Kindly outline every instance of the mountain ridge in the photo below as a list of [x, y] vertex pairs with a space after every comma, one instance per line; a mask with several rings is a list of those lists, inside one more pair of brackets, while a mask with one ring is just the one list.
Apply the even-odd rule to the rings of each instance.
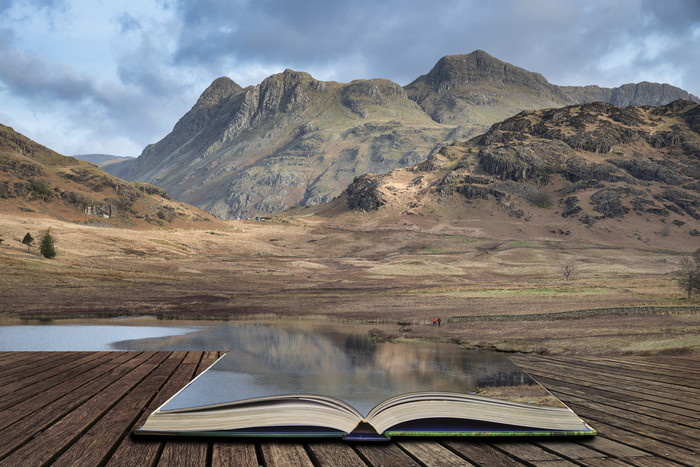
[[596, 87], [564, 87], [551, 84], [543, 76], [501, 61], [481, 51], [470, 54], [444, 57], [426, 74], [404, 87], [385, 79], [357, 80], [346, 83], [316, 80], [308, 73], [289, 70], [270, 76], [257, 85], [244, 88], [228, 78], [217, 78], [202, 94], [195, 104], [162, 140], [146, 147], [137, 159], [106, 166], [107, 171], [128, 180], [149, 182], [163, 188], [174, 197], [208, 210], [221, 218], [243, 217], [278, 212], [297, 204], [308, 205], [326, 202], [341, 193], [354, 178], [368, 172], [381, 173], [420, 162], [443, 145], [466, 139], [487, 130], [493, 124], [523, 110], [565, 106], [601, 97], [629, 103], [662, 102], [682, 97], [700, 101], [686, 92], [668, 85], [639, 84], [610, 89]]

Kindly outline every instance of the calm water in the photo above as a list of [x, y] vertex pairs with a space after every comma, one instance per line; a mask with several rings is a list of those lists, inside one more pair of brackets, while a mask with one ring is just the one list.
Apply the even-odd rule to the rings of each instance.
[[230, 352], [168, 404], [165, 410], [222, 403], [230, 401], [282, 394], [326, 394], [348, 402], [364, 415], [379, 402], [397, 394], [426, 391], [468, 392], [505, 387], [541, 397], [542, 388], [505, 357], [499, 353], [480, 351], [467, 351], [454, 344], [436, 343], [423, 343], [419, 344], [376, 342], [368, 338], [367, 334], [341, 332], [336, 329], [246, 324], [237, 324], [212, 328], [192, 336], [209, 336]]
[[[41, 325], [20, 325], [0, 326], [0, 351], [102, 351], [125, 350], [173, 350], [167, 345], [171, 339], [193, 337], [204, 329], [200, 326], [148, 326], [97, 324], [45, 324]], [[194, 347], [190, 350], [201, 350]]]

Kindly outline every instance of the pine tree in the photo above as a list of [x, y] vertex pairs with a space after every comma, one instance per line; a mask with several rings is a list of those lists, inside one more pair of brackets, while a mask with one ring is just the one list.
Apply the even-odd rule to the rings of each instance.
[[44, 235], [40, 247], [40, 251], [42, 255], [46, 258], [53, 258], [57, 255], [54, 247], [54, 242], [53, 238], [48, 230]]
[[691, 255], [681, 259], [681, 264], [680, 277], [678, 283], [679, 287], [684, 290], [687, 294], [688, 299], [690, 299], [693, 293], [700, 293], [700, 249], [698, 249]]

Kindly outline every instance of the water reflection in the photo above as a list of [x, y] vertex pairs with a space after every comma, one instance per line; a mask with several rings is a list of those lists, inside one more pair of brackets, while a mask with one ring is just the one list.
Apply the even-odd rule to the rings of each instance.
[[549, 394], [504, 356], [491, 352], [466, 351], [453, 344], [427, 343], [422, 344], [376, 343], [364, 335], [343, 333], [324, 329], [306, 329], [277, 326], [239, 324], [222, 327], [202, 333], [214, 332], [230, 352], [185, 391], [168, 405], [167, 409], [223, 403], [228, 401], [283, 394], [305, 393], [330, 395], [346, 401], [365, 415], [378, 402], [400, 393], [428, 391], [442, 391], [468, 393], [496, 393], [493, 389], [505, 386], [517, 388], [518, 395], [527, 399], [543, 397]]
[[169, 336], [176, 335], [185, 336], [200, 330], [202, 326], [145, 326], [90, 324], [72, 324], [66, 325], [48, 324], [46, 325], [24, 325], [0, 326], [0, 351], [102, 351], [125, 350], [147, 350], [158, 349]]

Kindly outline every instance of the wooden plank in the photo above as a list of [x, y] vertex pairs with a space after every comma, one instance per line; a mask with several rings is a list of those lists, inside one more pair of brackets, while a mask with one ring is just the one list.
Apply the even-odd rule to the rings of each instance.
[[[636, 377], [623, 376], [613, 368], [606, 370], [599, 368], [572, 367], [572, 365], [564, 363], [555, 363], [550, 360], [537, 363], [538, 369], [557, 374], [563, 372], [574, 373], [583, 380], [589, 381], [589, 385], [594, 385], [600, 387], [620, 388], [651, 400], [661, 398], [660, 402], [667, 403], [681, 407], [694, 402], [697, 394], [697, 388], [682, 388], [677, 385], [648, 380], [641, 371]], [[665, 396], [669, 393], [673, 393], [673, 397]]]
[[307, 446], [311, 453], [311, 457], [315, 460], [316, 465], [323, 466], [329, 466], [340, 465], [350, 467], [363, 467], [367, 465], [353, 449], [349, 443], [342, 441], [311, 441]]
[[[619, 391], [614, 388], [600, 388], [592, 387], [580, 382], [576, 377], [562, 377], [558, 378], [552, 374], [541, 374], [533, 373], [539, 381], [554, 390], [559, 395], [573, 401], [585, 401], [592, 405], [596, 403], [603, 404], [611, 408], [617, 408], [619, 414], [624, 417], [645, 416], [649, 415], [659, 420], [658, 424], [664, 425], [665, 428], [687, 434], [687, 428], [671, 426], [673, 424], [680, 424], [695, 428], [698, 412], [690, 408], [680, 408], [675, 405], [670, 405], [654, 401], [648, 401], [641, 396], [628, 398], [626, 401], [619, 397]], [[630, 395], [635, 394], [628, 391], [623, 391], [624, 394]], [[670, 426], [668, 420], [673, 422]]]
[[540, 368], [536, 369], [524, 369], [541, 382], [549, 377], [551, 381], [560, 381], [593, 391], [606, 391], [611, 399], [634, 401], [638, 404], [663, 410], [690, 417], [697, 417], [699, 412], [695, 409], [696, 404], [677, 401], [667, 396], [668, 391], [660, 392], [632, 390], [624, 388], [621, 384], [617, 385], [605, 381], [603, 377], [599, 375], [579, 374], [575, 369], [549, 368]]
[[157, 464], [160, 467], [170, 467], [185, 466], [190, 467], [203, 466], [207, 466], [207, 442], [204, 440], [197, 441], [191, 440], [191, 441], [167, 443]]
[[593, 409], [583, 405], [573, 404], [569, 404], [574, 411], [581, 416], [591, 421], [594, 427], [597, 422], [604, 422], [612, 424], [619, 428], [639, 433], [646, 437], [664, 442], [669, 445], [674, 445], [682, 448], [697, 449], [698, 441], [688, 436], [683, 436], [676, 433], [669, 433], [662, 429], [647, 425], [640, 424], [630, 420], [618, 417], [612, 417], [606, 412]]
[[626, 358], [622, 357], [590, 358], [585, 359], [602, 364], [608, 364], [619, 367], [628, 368], [633, 371], [635, 369], [644, 368], [646, 372], [654, 373], [664, 377], [664, 380], [677, 380], [682, 383], [681, 378], [683, 374], [685, 378], [689, 378], [696, 382], [700, 380], [700, 369], [698, 365], [700, 358], [696, 357], [663, 356], [663, 357]]
[[104, 368], [105, 374], [84, 385], [25, 417], [13, 424], [0, 431], [0, 460], [4, 457], [33, 438], [37, 434], [49, 427], [74, 410], [78, 409], [81, 405], [128, 373], [135, 367], [147, 359], [148, 355], [144, 354], [123, 354], [110, 361], [110, 366]]
[[70, 364], [82, 358], [96, 358], [93, 353], [82, 354], [71, 352], [51, 352], [49, 358], [46, 358], [36, 365], [27, 365], [24, 367], [7, 372], [2, 377], [0, 392], [0, 397], [14, 392], [20, 388], [30, 386], [38, 382], [43, 381], [36, 374], [44, 374], [46, 379], [56, 376], [60, 379], [61, 372], [58, 368], [66, 369], [79, 364]]
[[668, 412], [654, 408], [649, 408], [647, 404], [641, 401], [632, 402], [618, 401], [611, 397], [597, 396], [593, 390], [583, 391], [564, 386], [552, 386], [556, 383], [551, 379], [538, 376], [538, 380], [552, 389], [553, 393], [569, 405], [580, 404], [590, 408], [626, 419], [633, 420], [641, 424], [645, 424], [665, 431], [669, 433], [675, 433], [681, 437], [699, 438], [700, 434], [697, 429], [697, 419]]
[[[109, 384], [114, 378], [104, 378], [105, 374], [121, 366], [133, 356], [124, 354], [114, 357], [106, 354], [104, 359], [97, 360], [97, 366], [89, 365], [88, 371], [69, 379], [57, 386], [52, 387], [50, 391], [45, 391], [35, 395], [0, 412], [0, 430], [3, 430], [14, 423], [38, 411], [42, 411], [42, 419], [51, 418], [50, 412], [42, 409], [52, 405], [54, 412], [66, 410], [65, 405], [71, 403], [76, 405], [87, 396], [91, 396], [97, 388], [101, 388]], [[54, 403], [60, 400], [63, 402], [58, 404]], [[96, 380], [98, 384], [91, 384]], [[83, 388], [86, 384], [89, 388]]]
[[649, 454], [630, 446], [625, 445], [602, 436], [593, 436], [581, 441], [577, 441], [579, 444], [598, 451], [604, 454], [608, 457], [626, 458], [637, 457], [654, 457]]
[[575, 460], [600, 459], [609, 457], [608, 455], [604, 454], [599, 451], [591, 449], [581, 444], [578, 444], [569, 440], [548, 440], [534, 443], [538, 446], [560, 457], [563, 457], [569, 460]]
[[85, 431], [95, 423], [103, 414], [107, 410], [117, 402], [157, 366], [168, 354], [148, 352], [149, 358], [143, 363], [137, 366], [105, 389], [65, 416], [45, 430], [38, 434], [4, 460], [7, 465], [40, 465], [51, 461], [56, 455], [82, 437]]
[[406, 451], [413, 457], [417, 459], [425, 466], [474, 466], [474, 464], [459, 456], [445, 447], [434, 441], [415, 440], [402, 441], [397, 443], [399, 447]]
[[647, 359], [639, 359], [604, 357], [593, 358], [589, 357], [574, 358], [570, 357], [552, 357], [551, 360], [583, 368], [601, 369], [608, 373], [613, 372], [622, 376], [637, 377], [642, 377], [650, 381], [675, 385], [682, 389], [686, 386], [685, 382], [692, 382], [691, 387], [696, 387], [700, 379], [700, 375], [689, 369], [685, 364], [679, 366], [676, 360], [667, 357], [663, 362], [653, 362]]
[[268, 467], [304, 466], [313, 467], [312, 461], [301, 443], [290, 441], [263, 441], [261, 444], [261, 451], [263, 455], [264, 464]]
[[[13, 388], [13, 392], [1, 396], [0, 410], [17, 407], [21, 403], [29, 399], [43, 399], [47, 403], [63, 395], [61, 392], [65, 387], [65, 381], [75, 378], [81, 379], [85, 373], [88, 373], [115, 358], [117, 354], [103, 353], [101, 354], [86, 355], [84, 359], [80, 359], [76, 361], [76, 365], [68, 368], [61, 366], [54, 370], [36, 373], [36, 382], [27, 386]], [[43, 374], [47, 376], [42, 380]], [[14, 387], [14, 383], [9, 385]]]
[[370, 465], [377, 466], [418, 466], [419, 464], [407, 454], [394, 444], [358, 444], [354, 446], [356, 450]]
[[546, 385], [556, 385], [556, 392], [559, 396], [564, 397], [568, 400], [581, 402], [586, 401], [605, 405], [623, 410], [627, 417], [627, 412], [647, 415], [663, 421], [669, 421], [678, 427], [671, 431], [679, 430], [683, 433], [687, 433], [687, 428], [694, 428], [697, 424], [697, 418], [679, 414], [666, 410], [667, 406], [655, 403], [651, 403], [639, 399], [631, 401], [626, 401], [619, 398], [613, 397], [608, 392], [593, 388], [587, 388], [577, 387], [573, 384], [569, 383], [562, 383], [551, 378], [542, 377], [538, 375], [538, 381]]
[[668, 467], [680, 467], [684, 465], [667, 459], [663, 459], [656, 457], [651, 456], [649, 457], [642, 457], [622, 458], [621, 461], [629, 463], [627, 464], [642, 467], [657, 467], [661, 466]]
[[97, 465], [105, 461], [108, 455], [124, 437], [130, 433], [129, 429], [178, 365], [180, 358], [164, 358], [170, 355], [164, 352], [159, 352], [147, 372], [128, 393], [118, 398], [116, 404], [111, 407], [72, 445], [55, 461], [54, 465], [59, 466], [90, 465]]
[[[107, 466], [128, 466], [155, 465], [164, 444], [164, 440], [160, 438], [137, 436], [130, 434], [123, 438], [108, 462]], [[173, 352], [168, 358], [177, 364], [168, 379], [142, 413], [135, 423], [128, 427], [129, 433], [143, 424], [152, 411], [164, 403], [190, 380], [193, 370], [192, 365], [183, 365], [182, 362], [186, 356], [186, 352]]]
[[212, 467], [227, 467], [231, 466], [246, 467], [257, 467], [262, 464], [258, 459], [254, 443], [250, 442], [224, 441], [214, 441], [212, 449]]
[[442, 443], [466, 458], [475, 465], [491, 465], [508, 466], [527, 465], [526, 463], [517, 460], [494, 448], [491, 443], [485, 442], [476, 442], [469, 440], [446, 440]]
[[[202, 440], [166, 439], [163, 448], [159, 465], [163, 458], [168, 462], [172, 462], [168, 459], [177, 459], [176, 454], [186, 450], [189, 456], [187, 459], [190, 465], [206, 465], [208, 452], [206, 449], [201, 449]], [[188, 352], [181, 364], [183, 368], [192, 368], [188, 372], [188, 381], [195, 377], [210, 366], [216, 358], [216, 353], [210, 352]], [[175, 392], [180, 389], [179, 387]]]
[[[630, 378], [588, 369], [583, 369], [569, 365], [559, 364], [546, 361], [537, 364], [536, 374], [545, 373], [555, 378], [566, 375], [564, 381], [577, 381], [582, 385], [609, 389], [621, 395], [628, 395], [689, 410], [694, 410], [688, 405], [694, 403], [677, 395], [673, 390], [673, 386], [656, 384], [639, 378]], [[673, 392], [673, 397], [669, 394]]]
[[525, 463], [534, 463], [546, 461], [555, 461], [560, 460], [560, 457], [549, 452], [536, 445], [523, 441], [499, 441], [492, 444], [496, 448], [503, 451], [512, 456]]
[[603, 459], [587, 460], [583, 460], [579, 461], [578, 465], [588, 466], [595, 467], [615, 467], [622, 466], [626, 467], [630, 465], [622, 460], [611, 458], [605, 458]]
[[[623, 376], [632, 380], [636, 379], [644, 382], [647, 386], [660, 387], [673, 390], [677, 394], [694, 393], [700, 385], [700, 376], [684, 368], [679, 368], [671, 363], [659, 364], [649, 364], [639, 361], [631, 362], [617, 359], [611, 360], [592, 360], [588, 358], [582, 358], [577, 367], [590, 369], [614, 375], [618, 377]], [[572, 364], [571, 360], [563, 359], [564, 364]], [[700, 358], [696, 364], [700, 365]]]
[[[669, 444], [665, 442], [639, 433], [635, 431], [631, 431], [619, 428], [601, 421], [596, 421], [596, 427], [599, 431], [600, 435], [625, 445], [631, 446], [639, 450], [661, 458], [690, 465], [696, 465], [697, 453], [687, 449]], [[617, 419], [612, 419], [611, 422], [616, 423]]]
[[27, 365], [34, 366], [38, 364], [42, 359], [52, 357], [53, 352], [35, 352], [31, 351], [23, 352], [11, 352], [0, 352], [0, 373], [4, 374], [6, 369], [16, 370]]

